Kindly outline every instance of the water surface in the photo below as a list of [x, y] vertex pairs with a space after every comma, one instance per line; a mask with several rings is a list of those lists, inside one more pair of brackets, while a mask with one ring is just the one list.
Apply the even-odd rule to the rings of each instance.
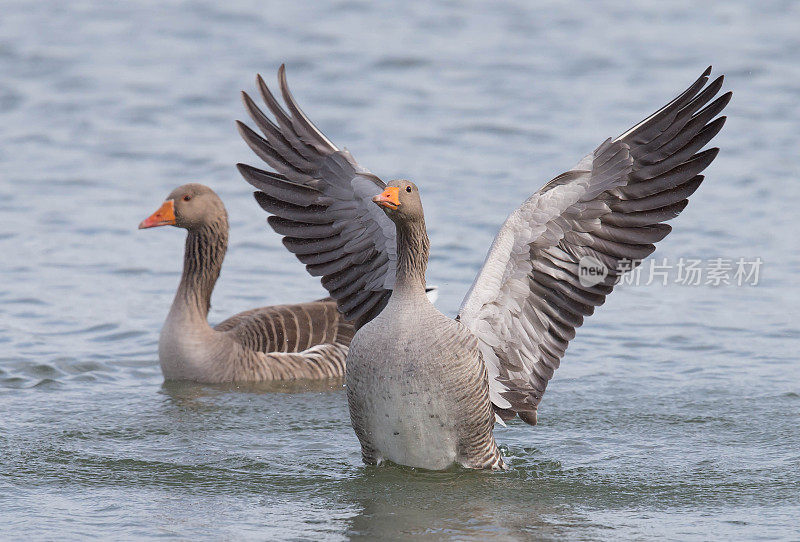
[[[800, 120], [800, 8], [792, 2], [728, 2], [705, 8], [695, 2], [595, 3], [407, 3], [404, 7], [357, 1], [283, 5], [271, 2], [35, 2], [4, 0], [0, 18], [0, 521], [9, 538], [360, 539], [420, 537], [430, 539], [797, 539], [800, 535], [800, 369], [797, 362], [800, 253], [797, 224]], [[454, 315], [502, 219], [538, 187], [666, 102], [712, 63], [735, 93], [726, 127], [715, 141], [723, 150], [655, 258], [760, 258], [764, 261], [758, 286], [633, 286], [620, 288], [580, 331], [547, 391], [535, 429], [516, 421], [495, 431], [513, 469], [506, 473], [422, 473], [407, 469], [364, 467], [349, 422], [341, 382], [235, 387], [163, 384], [156, 353], [158, 332], [178, 282], [183, 233], [175, 229], [135, 230], [177, 184], [202, 181], [219, 191], [231, 214], [231, 247], [213, 301], [212, 322], [254, 306], [314, 299], [325, 293], [266, 228], [262, 212], [232, 165], [254, 159], [236, 133], [232, 120], [245, 116], [237, 92], [253, 88], [256, 71], [272, 82], [279, 63], [286, 62], [296, 97], [330, 138], [383, 178], [409, 177], [422, 188], [432, 246], [429, 281], [441, 286], [440, 309]]]

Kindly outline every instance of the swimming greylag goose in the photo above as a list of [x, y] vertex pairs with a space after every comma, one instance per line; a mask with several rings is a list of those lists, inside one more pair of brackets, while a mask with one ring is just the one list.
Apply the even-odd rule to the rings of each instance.
[[212, 291], [219, 275], [227, 247], [229, 226], [226, 210], [221, 200], [213, 190], [201, 184], [187, 184], [173, 190], [159, 209], [139, 225], [139, 229], [170, 225], [187, 229], [182, 278], [159, 339], [159, 361], [166, 380], [190, 380], [208, 383], [329, 378], [343, 376], [348, 345], [354, 333], [353, 325], [345, 320], [337, 310], [336, 302], [330, 298], [306, 303], [265, 307], [237, 314], [212, 328], [207, 321]]
[[[384, 460], [425, 469], [443, 469], [454, 463], [473, 468], [504, 468], [493, 434], [493, 425], [516, 416], [534, 426], [542, 396], [577, 328], [611, 292], [625, 268], [638, 265], [672, 229], [665, 222], [679, 215], [704, 178], [699, 174], [716, 158], [718, 148], [698, 152], [720, 131], [726, 117], [717, 117], [730, 100], [730, 91], [714, 99], [721, 88], [722, 76], [707, 85], [710, 68], [682, 94], [617, 138], [609, 138], [570, 170], [547, 183], [511, 214], [501, 228], [455, 320], [440, 313], [423, 297], [428, 244], [418, 187], [405, 180], [384, 183], [335, 146], [306, 118], [289, 92], [282, 66], [278, 81], [288, 112], [281, 107], [259, 76], [258, 87], [278, 123], [271, 122], [245, 93], [245, 105], [264, 138], [240, 123], [241, 134], [253, 150], [280, 174], [240, 165], [243, 176], [261, 191], [255, 195], [271, 216], [268, 221], [312, 274], [318, 275], [343, 312], [361, 325], [351, 342], [346, 380], [351, 417], [365, 463], [376, 464]], [[607, 276], [581, 277], [581, 267], [604, 265]]]

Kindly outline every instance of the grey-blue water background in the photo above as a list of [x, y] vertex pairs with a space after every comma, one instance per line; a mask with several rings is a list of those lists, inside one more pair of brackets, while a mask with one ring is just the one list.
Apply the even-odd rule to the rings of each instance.
[[[225, 539], [331, 539], [421, 536], [430, 539], [799, 538], [800, 534], [800, 370], [798, 366], [798, 198], [800, 189], [800, 6], [792, 2], [687, 2], [479, 3], [265, 2], [81, 2], [1, 0], [0, 5], [0, 530], [1, 538], [166, 537]], [[158, 333], [178, 280], [184, 232], [169, 228], [138, 232], [136, 227], [178, 183], [205, 182], [219, 192], [231, 213], [231, 248], [213, 299], [212, 322], [250, 307], [318, 298], [324, 292], [265, 226], [265, 217], [232, 165], [239, 161], [257, 162], [236, 133], [233, 120], [244, 116], [237, 91], [253, 90], [256, 71], [271, 81], [284, 60], [296, 97], [328, 136], [383, 178], [408, 177], [421, 185], [432, 243], [429, 281], [441, 287], [440, 309], [454, 315], [504, 217], [547, 180], [568, 168], [607, 137], [617, 135], [670, 99], [712, 63], [735, 94], [727, 125], [715, 142], [723, 149], [704, 183], [657, 252], [656, 258], [763, 258], [758, 286], [632, 286], [620, 288], [580, 331], [544, 397], [537, 428], [515, 422], [495, 432], [513, 468], [509, 473], [427, 473], [362, 466], [340, 385], [221, 387], [163, 384], [156, 353]]]

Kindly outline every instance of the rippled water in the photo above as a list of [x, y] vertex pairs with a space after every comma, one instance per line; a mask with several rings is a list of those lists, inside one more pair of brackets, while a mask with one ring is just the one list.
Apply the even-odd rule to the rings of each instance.
[[[544, 4], [390, 3], [157, 2], [119, 3], [4, 0], [0, 6], [0, 519], [4, 538], [148, 537], [289, 539], [398, 538], [459, 539], [800, 538], [800, 369], [798, 365], [798, 207], [800, 163], [800, 8], [792, 2], [728, 2], [705, 8], [690, 2]], [[537, 188], [606, 138], [619, 133], [664, 103], [712, 63], [735, 92], [728, 123], [716, 141], [723, 149], [703, 185], [656, 254], [656, 258], [763, 258], [758, 286], [623, 286], [580, 331], [548, 390], [535, 429], [516, 422], [495, 431], [514, 469], [506, 473], [423, 473], [397, 468], [365, 468], [349, 423], [341, 383], [231, 387], [163, 384], [157, 361], [157, 336], [178, 280], [183, 235], [173, 228], [142, 232], [135, 228], [175, 185], [197, 180], [220, 192], [232, 217], [232, 244], [213, 302], [212, 321], [255, 306], [312, 299], [324, 293], [271, 233], [233, 163], [254, 160], [235, 132], [233, 120], [244, 116], [237, 94], [260, 71], [269, 79], [285, 60], [296, 96], [327, 135], [384, 178], [410, 177], [422, 187], [432, 245], [429, 281], [441, 286], [440, 309], [454, 314], [504, 216]]]

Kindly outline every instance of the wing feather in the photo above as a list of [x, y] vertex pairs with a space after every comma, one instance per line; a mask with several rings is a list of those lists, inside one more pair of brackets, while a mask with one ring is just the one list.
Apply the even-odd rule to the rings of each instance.
[[268, 224], [283, 237], [284, 246], [298, 257], [312, 275], [322, 277], [322, 285], [328, 290], [347, 319], [362, 325], [382, 309], [394, 284], [396, 255], [396, 235], [394, 225], [370, 199], [386, 187], [379, 178], [358, 164], [346, 150], [339, 150], [303, 113], [289, 89], [284, 67], [278, 70], [278, 82], [285, 109], [259, 75], [256, 82], [259, 92], [272, 118], [263, 111], [247, 93], [242, 93], [244, 106], [260, 134], [243, 123], [236, 122], [241, 136], [256, 155], [276, 172], [269, 172], [241, 163], [238, 168], [243, 177], [259, 191], [254, 194], [260, 206], [269, 213]]
[[[701, 150], [721, 130], [726, 117], [717, 117], [731, 99], [730, 91], [714, 99], [722, 87], [722, 76], [708, 84], [710, 67], [685, 92], [617, 138], [607, 140], [573, 169], [553, 179], [510, 215], [495, 239], [482, 268], [460, 308], [459, 319], [476, 334], [490, 377], [490, 396], [497, 415], [505, 421], [518, 414], [527, 423], [536, 424], [539, 401], [577, 329], [613, 289], [623, 270], [621, 262], [628, 261], [632, 267], [655, 250], [655, 244], [672, 230], [665, 222], [675, 217], [688, 205], [688, 199], [705, 178], [700, 173], [717, 157], [718, 149]], [[580, 261], [587, 256], [605, 265], [609, 273], [597, 283], [580, 280]]]

